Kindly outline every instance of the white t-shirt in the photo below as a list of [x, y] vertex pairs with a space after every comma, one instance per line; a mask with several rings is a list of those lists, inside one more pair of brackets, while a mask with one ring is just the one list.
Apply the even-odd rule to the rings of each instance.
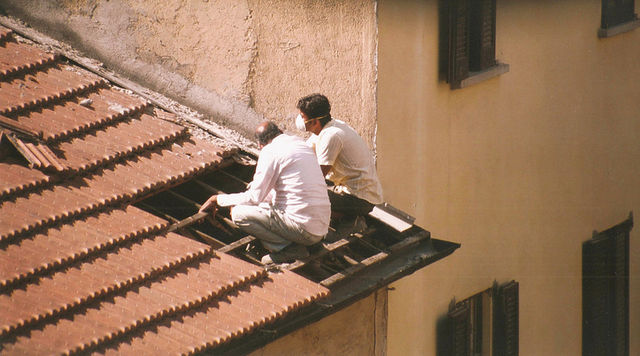
[[218, 204], [222, 206], [243, 205], [257, 205], [266, 200], [272, 192], [272, 204], [277, 208], [285, 212], [294, 221], [298, 223], [308, 232], [315, 235], [322, 236], [328, 232], [331, 211], [326, 184], [313, 151], [300, 137], [281, 134], [275, 138], [263, 148], [258, 159], [253, 180], [245, 192], [232, 194], [222, 194], [218, 196]]
[[329, 165], [333, 168], [326, 177], [337, 185], [338, 189], [374, 204], [383, 203], [382, 188], [377, 175], [373, 156], [366, 143], [355, 130], [342, 121], [333, 118], [323, 128], [318, 135], [312, 135], [307, 142], [310, 146], [314, 146], [319, 165]]

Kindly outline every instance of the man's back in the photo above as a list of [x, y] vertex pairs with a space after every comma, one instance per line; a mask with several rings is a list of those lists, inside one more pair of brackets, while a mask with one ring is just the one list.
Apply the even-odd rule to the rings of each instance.
[[311, 224], [309, 232], [325, 230], [326, 226], [315, 226], [324, 224], [316, 224], [309, 220], [328, 222], [328, 217], [330, 213], [330, 205], [325, 182], [313, 151], [300, 137], [281, 134], [270, 143], [264, 147], [261, 153], [261, 158], [268, 159], [273, 166], [274, 171], [272, 184], [274, 191], [273, 203], [275, 207], [286, 212], [301, 224]]
[[319, 164], [332, 166], [328, 178], [338, 186], [343, 186], [345, 192], [375, 204], [382, 203], [382, 189], [377, 176], [374, 159], [368, 146], [355, 130], [342, 121], [333, 118], [323, 128], [317, 137], [312, 137], [311, 142], [315, 144], [315, 148]]

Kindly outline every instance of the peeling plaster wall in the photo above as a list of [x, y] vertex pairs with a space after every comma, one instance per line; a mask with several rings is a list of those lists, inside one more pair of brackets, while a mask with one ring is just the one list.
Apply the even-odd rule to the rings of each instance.
[[[1, 0], [0, 11], [24, 21], [43, 33], [69, 44], [86, 55], [100, 60], [108, 68], [199, 111], [218, 123], [235, 129], [250, 136], [255, 126], [263, 119], [276, 120], [284, 129], [295, 130], [293, 120], [297, 113], [295, 105], [300, 96], [319, 91], [328, 96], [332, 104], [332, 115], [352, 124], [373, 148], [376, 123], [375, 87], [376, 81], [376, 0], [245, 0], [172, 0], [166, 1], [144, 0], [68, 0], [46, 1]], [[384, 354], [386, 347], [386, 292], [369, 297], [336, 314], [275, 341], [254, 355], [311, 354], [348, 354], [357, 355]]]
[[259, 0], [173, 0], [160, 2], [151, 0], [71, 0], [44, 1], [2, 0], [0, 10], [23, 20], [48, 35], [69, 43], [89, 56], [101, 60], [109, 68], [198, 110], [217, 122], [250, 135], [261, 120], [270, 119], [282, 124], [283, 128], [293, 130], [293, 118], [298, 114], [295, 105], [299, 97], [314, 92], [322, 92], [330, 98], [335, 116], [351, 123], [373, 147], [375, 130], [376, 40], [376, 2], [372, 0], [329, 1]]

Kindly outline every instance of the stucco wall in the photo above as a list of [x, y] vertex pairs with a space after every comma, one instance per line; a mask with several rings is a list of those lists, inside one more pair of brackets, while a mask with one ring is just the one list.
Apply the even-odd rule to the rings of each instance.
[[175, 0], [165, 1], [143, 0], [69, 0], [45, 1], [2, 0], [0, 9], [25, 20], [32, 26], [52, 36], [69, 43], [89, 56], [99, 59], [108, 67], [202, 112], [217, 122], [251, 135], [258, 122], [264, 119], [277, 120], [287, 129], [294, 129], [293, 119], [297, 113], [295, 105], [299, 97], [314, 92], [322, 92], [332, 101], [333, 115], [350, 122], [373, 146], [375, 131], [375, 75], [376, 31], [375, 0], [340, 1], [250, 0]]
[[[438, 1], [381, 1], [379, 7], [378, 168], [388, 201], [416, 215], [417, 223], [431, 231], [433, 236], [461, 242], [463, 246], [451, 256], [394, 284], [395, 291], [389, 292], [389, 355], [431, 355], [436, 351], [436, 322], [445, 315], [452, 297], [459, 301], [491, 286], [494, 280], [501, 283], [514, 279], [520, 282], [520, 355], [581, 355], [581, 242], [591, 238], [592, 230], [602, 230], [626, 219], [630, 211], [640, 212], [640, 65], [640, 29], [608, 39], [598, 39], [601, 0], [527, 1], [498, 1], [497, 22], [497, 59], [510, 65], [509, 73], [468, 88], [451, 91], [447, 83], [438, 81]], [[637, 223], [631, 233], [630, 354], [640, 354], [640, 231]]]
[[385, 334], [380, 334], [380, 319], [376, 320], [376, 315], [383, 307], [382, 303], [386, 303], [386, 291], [368, 297], [356, 303], [337, 313], [320, 320], [311, 327], [301, 329], [281, 338], [261, 349], [250, 354], [252, 356], [266, 356], [270, 355], [287, 356], [341, 355], [360, 356], [375, 356], [384, 354], [384, 346], [377, 338], [383, 338]]

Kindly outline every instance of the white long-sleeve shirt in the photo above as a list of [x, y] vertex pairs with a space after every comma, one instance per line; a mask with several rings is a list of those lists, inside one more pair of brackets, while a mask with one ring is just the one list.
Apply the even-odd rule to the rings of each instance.
[[245, 192], [232, 194], [222, 194], [218, 196], [217, 201], [219, 206], [248, 205], [257, 205], [264, 201], [273, 190], [272, 205], [283, 211], [294, 221], [300, 224], [309, 233], [321, 236], [327, 234], [331, 212], [326, 184], [314, 152], [302, 139], [296, 136], [281, 134], [272, 140], [272, 142], [263, 147], [258, 160], [253, 180]]

